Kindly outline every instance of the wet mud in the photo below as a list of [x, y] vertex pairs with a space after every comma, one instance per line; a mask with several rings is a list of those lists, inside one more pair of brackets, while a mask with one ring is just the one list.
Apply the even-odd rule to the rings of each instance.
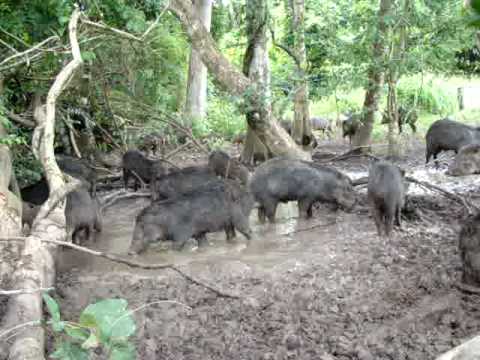
[[[225, 292], [240, 295], [240, 299], [223, 298], [205, 288], [192, 283], [170, 270], [151, 271], [136, 269], [65, 249], [58, 265], [57, 289], [63, 317], [74, 320], [89, 303], [108, 297], [125, 298], [134, 311], [137, 328], [135, 342], [139, 359], [362, 359], [432, 359], [480, 332], [480, 297], [459, 292], [455, 286], [460, 277], [460, 260], [457, 247], [458, 233], [466, 213], [460, 205], [440, 195], [415, 186], [410, 188], [402, 229], [396, 229], [390, 239], [378, 237], [366, 203], [365, 186], [358, 189], [358, 203], [351, 212], [336, 211], [330, 206], [316, 205], [312, 220], [299, 220], [296, 206], [292, 203], [280, 205], [276, 224], [259, 225], [254, 210], [251, 220], [254, 236], [249, 243], [239, 233], [235, 244], [226, 244], [224, 233], [208, 234], [209, 246], [199, 250], [193, 241], [182, 253], [169, 250], [169, 243], [155, 244], [135, 260], [154, 263], [172, 263], [186, 273]], [[130, 244], [135, 216], [150, 201], [146, 198], [119, 200], [104, 212], [104, 229], [92, 247], [124, 255]], [[449, 178], [440, 170], [424, 166], [423, 150], [418, 147], [399, 162], [409, 175], [470, 197], [477, 204], [479, 176]], [[354, 158], [333, 164], [354, 178], [361, 178], [368, 170], [368, 160]], [[344, 143], [330, 150], [342, 154]]]

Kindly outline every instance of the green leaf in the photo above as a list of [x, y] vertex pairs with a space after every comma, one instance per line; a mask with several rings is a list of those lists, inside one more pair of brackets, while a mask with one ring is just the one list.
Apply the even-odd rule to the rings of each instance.
[[65, 327], [65, 331], [71, 338], [82, 341], [86, 341], [89, 337], [89, 332], [86, 330], [75, 326], [69, 325]]
[[82, 57], [84, 61], [92, 61], [96, 59], [96, 56], [94, 52], [90, 51], [83, 51], [82, 53]]
[[109, 357], [109, 360], [131, 360], [136, 358], [136, 353], [135, 346], [132, 344], [128, 342], [121, 342], [123, 343], [118, 343], [113, 346]]
[[89, 338], [80, 346], [84, 349], [86, 349], [95, 348], [99, 346], [99, 340], [93, 331], [92, 333], [91, 331]]
[[126, 338], [135, 333], [135, 324], [131, 315], [127, 309], [127, 301], [123, 299], [106, 299], [90, 305], [83, 311], [80, 317], [80, 323], [83, 324], [86, 318], [90, 320], [93, 317], [100, 331], [100, 341], [105, 342], [111, 338]]
[[70, 360], [88, 360], [88, 352], [80, 347], [79, 345], [68, 342], [61, 342], [57, 347], [54, 353], [49, 355], [50, 357], [55, 359]]
[[60, 312], [58, 303], [49, 295], [47, 293], [43, 293], [43, 299], [51, 316], [54, 323], [60, 321]]

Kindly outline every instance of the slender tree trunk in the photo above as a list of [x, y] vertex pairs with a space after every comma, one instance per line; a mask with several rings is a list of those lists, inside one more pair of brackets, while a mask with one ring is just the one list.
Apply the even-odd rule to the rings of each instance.
[[307, 61], [305, 43], [305, 26], [304, 15], [305, 7], [304, 0], [290, 0], [290, 5], [292, 13], [292, 26], [291, 30], [294, 40], [294, 51], [297, 62], [297, 73], [295, 78], [294, 111], [294, 120], [292, 132], [293, 137], [296, 143], [300, 145], [308, 145], [312, 137], [311, 124], [309, 110], [309, 102], [308, 98], [309, 94], [308, 83], [306, 75]]
[[[13, 169], [10, 148], [6, 145], [0, 143], [0, 225], [0, 233], [3, 236], [18, 236], [21, 232], [21, 223], [22, 209], [21, 202], [18, 195], [9, 190], [9, 186], [12, 180], [16, 181]], [[0, 120], [0, 138], [5, 137], [7, 134], [2, 122]], [[3, 93], [3, 79], [0, 74], [0, 98]]]
[[[53, 286], [55, 273], [54, 260], [56, 253], [56, 247], [46, 246], [42, 239], [64, 240], [66, 236], [63, 200], [67, 193], [80, 184], [77, 179], [65, 185], [64, 176], [58, 167], [54, 154], [55, 116], [56, 100], [68, 83], [82, 62], [76, 35], [80, 12], [76, 6], [69, 23], [69, 31], [73, 60], [66, 65], [58, 75], [48, 93], [46, 105], [42, 106], [37, 102], [34, 113], [37, 122], [32, 141], [35, 157], [40, 160], [44, 169], [48, 183], [50, 192], [48, 200], [42, 205], [37, 216], [32, 225], [32, 234], [25, 239], [23, 248], [17, 260], [18, 265], [12, 276], [12, 283], [18, 289], [37, 289]], [[0, 356], [8, 356], [8, 360], [44, 360], [44, 329], [38, 324], [12, 333], [7, 344], [5, 341], [0, 342]], [[41, 322], [43, 313], [42, 293], [34, 292], [10, 296], [5, 316], [2, 320], [2, 329], [8, 329], [21, 324]]]
[[275, 121], [265, 122], [265, 117], [261, 115], [265, 110], [263, 103], [264, 99], [258, 96], [258, 85], [254, 83], [232, 65], [219, 51], [211, 36], [201, 23], [196, 17], [191, 4], [189, 0], [170, 0], [169, 7], [181, 21], [191, 41], [192, 45], [202, 58], [203, 63], [207, 66], [208, 70], [224, 88], [233, 95], [240, 96], [245, 100], [247, 111], [257, 113], [247, 118], [248, 125], [254, 130], [255, 134], [258, 138], [266, 147], [269, 153], [295, 158], [309, 159], [310, 155], [299, 148], [282, 127]]
[[[207, 68], [203, 63], [200, 56], [192, 46], [190, 55], [189, 70], [187, 88], [187, 96], [186, 96], [184, 125], [191, 127], [193, 121], [197, 120], [201, 120], [206, 117], [207, 99]], [[212, 0], [194, 0], [194, 8], [198, 18], [203, 24], [206, 30], [210, 30], [212, 7]]]
[[387, 34], [388, 27], [386, 22], [386, 18], [391, 9], [393, 0], [380, 0], [380, 7], [378, 13], [378, 25], [376, 37], [373, 44], [372, 61], [368, 74], [368, 83], [364, 102], [362, 118], [361, 120], [362, 124], [356, 134], [353, 140], [353, 145], [356, 147], [369, 145], [376, 111], [378, 110], [378, 103], [381, 92], [384, 76], [385, 46], [385, 38]]
[[[268, 51], [267, 25], [269, 16], [267, 0], [246, 0], [247, 12], [247, 36], [248, 40], [246, 53], [244, 58], [243, 73], [257, 84], [257, 95], [264, 100], [261, 103], [261, 108], [259, 112], [247, 112], [247, 124], [253, 122], [255, 116], [261, 116], [261, 121], [267, 125], [271, 120], [272, 115], [271, 106], [270, 73]], [[261, 154], [266, 160], [270, 155], [267, 149], [255, 134], [254, 130], [249, 125], [247, 128], [247, 134], [242, 155], [242, 161], [253, 164], [256, 154]]]

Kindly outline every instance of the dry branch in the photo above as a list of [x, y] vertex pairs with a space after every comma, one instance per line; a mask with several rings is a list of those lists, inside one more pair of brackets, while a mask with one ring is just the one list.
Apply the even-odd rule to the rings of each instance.
[[26, 289], [12, 290], [1, 290], [0, 288], [0, 295], [11, 295], [28, 294], [41, 292], [45, 292], [49, 291], [54, 290], [53, 286], [48, 288]]
[[60, 40], [58, 36], [54, 36], [50, 37], [42, 41], [36, 45], [23, 52], [17, 53], [7, 58], [0, 62], [0, 71], [2, 66], [13, 60], [21, 57], [25, 57], [26, 60], [23, 62], [28, 62], [29, 60], [28, 55], [33, 52], [38, 50], [42, 50], [40, 48], [44, 45], [48, 43], [53, 40], [58, 41]]
[[435, 185], [423, 181], [417, 180], [411, 177], [406, 177], [406, 180], [426, 188], [430, 190], [436, 191], [440, 193], [446, 197], [460, 204], [466, 208], [469, 214], [471, 214], [480, 210], [479, 208], [467, 200], [462, 196], [455, 194]]
[[6, 112], [7, 117], [16, 122], [20, 124], [29, 128], [33, 128], [35, 127], [35, 123], [32, 121], [28, 119], [23, 116], [16, 114], [8, 110]]
[[[169, 269], [177, 273], [192, 283], [205, 288], [211, 291], [220, 297], [236, 299], [240, 299], [241, 296], [225, 292], [216, 288], [211, 285], [202, 282], [189, 275], [172, 264], [149, 264], [128, 260], [118, 255], [97, 251], [67, 242], [48, 239], [42, 239], [41, 242], [63, 246], [86, 253], [92, 255], [104, 258], [117, 263], [124, 264], [130, 267], [150, 270]], [[23, 241], [27, 238], [17, 237], [15, 238], [0, 238], [1, 241]]]

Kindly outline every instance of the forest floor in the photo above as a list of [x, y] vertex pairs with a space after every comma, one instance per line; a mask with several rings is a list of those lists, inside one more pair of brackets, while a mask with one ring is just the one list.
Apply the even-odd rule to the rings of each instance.
[[[200, 250], [192, 246], [181, 252], [166, 250], [160, 246], [153, 246], [136, 260], [155, 263], [169, 262], [195, 278], [226, 292], [241, 295], [240, 299], [223, 298], [203, 287], [192, 283], [170, 270], [151, 271], [134, 269], [66, 249], [59, 264], [56, 287], [63, 317], [75, 321], [85, 306], [104, 298], [117, 297], [127, 299], [130, 310], [161, 300], [176, 301], [148, 306], [134, 313], [137, 329], [135, 340], [139, 359], [303, 359], [338, 360], [355, 359], [433, 359], [443, 352], [480, 333], [480, 296], [464, 294], [455, 288], [461, 274], [457, 243], [458, 233], [466, 213], [460, 205], [438, 194], [411, 186], [402, 230], [397, 228], [389, 240], [378, 237], [366, 203], [365, 187], [357, 187], [359, 202], [349, 213], [318, 205], [311, 220], [299, 221], [295, 204], [280, 205], [277, 224], [259, 225], [254, 209], [251, 220], [254, 236], [249, 245], [240, 234], [236, 244], [226, 244], [223, 233], [209, 235], [210, 246]], [[149, 202], [146, 198], [120, 200], [104, 212], [104, 229], [97, 239], [96, 248], [117, 253], [125, 253], [130, 243], [135, 215]], [[450, 178], [444, 175], [445, 165], [438, 170], [424, 166], [424, 145], [414, 142], [399, 163], [412, 176], [470, 197], [480, 196], [480, 176]], [[364, 158], [352, 158], [331, 164], [356, 179], [367, 174], [368, 161]], [[349, 147], [343, 142], [322, 143], [315, 158], [323, 158], [322, 153], [343, 154]], [[178, 161], [198, 163], [207, 159], [179, 155]], [[451, 159], [451, 154], [445, 154], [442, 159]]]

